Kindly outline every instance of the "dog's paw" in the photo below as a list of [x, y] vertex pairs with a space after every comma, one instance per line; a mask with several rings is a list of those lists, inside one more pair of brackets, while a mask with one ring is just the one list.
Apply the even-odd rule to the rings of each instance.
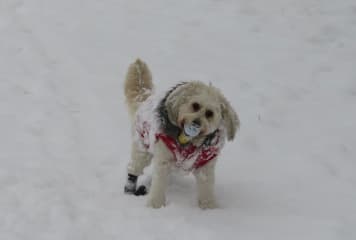
[[134, 175], [130, 174], [128, 174], [127, 179], [127, 181], [124, 187], [124, 193], [129, 194], [135, 194], [136, 190], [136, 184], [138, 177]]
[[148, 192], [147, 187], [143, 185], [142, 185], [138, 187], [134, 193], [135, 196], [142, 196], [147, 194]]
[[124, 193], [127, 194], [135, 194], [136, 190], [136, 183], [128, 181], [125, 185], [124, 189]]
[[213, 209], [218, 207], [215, 200], [213, 199], [206, 199], [202, 200], [198, 200], [199, 207], [202, 209]]
[[149, 198], [148, 203], [147, 201], [147, 206], [153, 208], [157, 209], [165, 206], [166, 202], [165, 198], [163, 197], [159, 197], [161, 198]]

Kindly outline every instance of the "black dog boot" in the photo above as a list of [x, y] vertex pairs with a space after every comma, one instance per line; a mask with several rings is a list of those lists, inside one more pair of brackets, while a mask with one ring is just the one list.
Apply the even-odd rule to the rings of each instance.
[[138, 187], [134, 194], [136, 196], [142, 196], [147, 194], [148, 192], [147, 187], [143, 185], [142, 185]]
[[137, 176], [130, 174], [128, 174], [127, 182], [126, 183], [124, 188], [124, 192], [127, 194], [135, 194], [136, 190]]

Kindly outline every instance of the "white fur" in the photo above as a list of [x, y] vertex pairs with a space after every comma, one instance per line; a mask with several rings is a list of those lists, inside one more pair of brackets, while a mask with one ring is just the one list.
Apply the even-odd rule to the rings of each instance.
[[198, 203], [200, 208], [205, 209], [209, 209], [216, 208], [217, 206], [214, 193], [215, 171], [216, 158], [207, 164], [198, 169], [194, 172], [195, 179], [196, 179], [198, 194]]
[[159, 208], [165, 205], [166, 201], [166, 192], [168, 181], [169, 174], [171, 170], [171, 166], [173, 158], [172, 154], [170, 151], [162, 141], [158, 141], [154, 147], [153, 170], [152, 179], [152, 183], [149, 194], [148, 199], [147, 205], [154, 208]]

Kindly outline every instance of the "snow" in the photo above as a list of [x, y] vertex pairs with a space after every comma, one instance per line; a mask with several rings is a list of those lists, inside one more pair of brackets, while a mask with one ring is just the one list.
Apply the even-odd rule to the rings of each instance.
[[[356, 124], [356, 3], [352, 0], [238, 0], [153, 1], [75, 0], [50, 1], [40, 0], [0, 0], [0, 240], [34, 239], [103, 239], [310, 239], [356, 239]], [[196, 79], [211, 82], [222, 90], [239, 114], [242, 125], [236, 141], [225, 146], [217, 166], [216, 187], [220, 208], [209, 211], [200, 210], [197, 205], [193, 178], [173, 178], [169, 188], [167, 207], [156, 211], [145, 207], [145, 197], [125, 196], [123, 192], [130, 145], [130, 128], [123, 95], [123, 81], [128, 65], [140, 56], [151, 67], [157, 91], [164, 91], [178, 82]]]

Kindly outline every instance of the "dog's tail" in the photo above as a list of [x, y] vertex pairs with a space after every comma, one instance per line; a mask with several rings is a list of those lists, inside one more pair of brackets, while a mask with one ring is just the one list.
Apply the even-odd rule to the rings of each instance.
[[125, 87], [124, 85], [125, 91], [126, 101], [128, 105], [131, 117], [135, 114], [136, 111], [140, 104], [146, 100], [152, 93], [153, 88], [152, 77], [151, 73], [146, 63], [139, 59], [138, 59], [129, 66], [125, 82]]

